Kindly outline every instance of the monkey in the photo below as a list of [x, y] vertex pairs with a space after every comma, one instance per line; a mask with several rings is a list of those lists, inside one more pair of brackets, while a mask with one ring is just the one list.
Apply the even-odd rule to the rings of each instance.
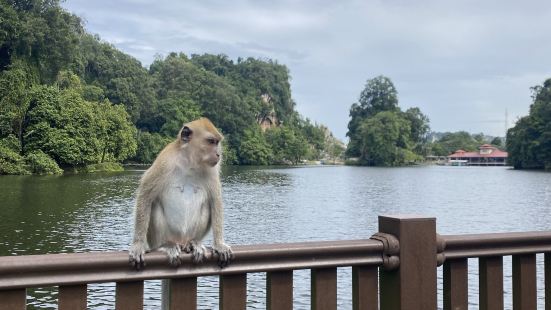
[[183, 125], [178, 134], [177, 138], [163, 149], [142, 177], [138, 188], [134, 216], [135, 224], [132, 244], [129, 250], [129, 261], [131, 266], [138, 270], [145, 266], [144, 253], [157, 249], [167, 253], [170, 265], [177, 266], [182, 263], [180, 255], [183, 252], [192, 254], [193, 263], [200, 263], [206, 259], [207, 251], [201, 241], [212, 227], [213, 235], [212, 254], [218, 257], [218, 264], [222, 268], [228, 265], [233, 256], [231, 247], [224, 242], [223, 231], [223, 208], [219, 175], [222, 149], [221, 142], [224, 138], [209, 119], [201, 118]]

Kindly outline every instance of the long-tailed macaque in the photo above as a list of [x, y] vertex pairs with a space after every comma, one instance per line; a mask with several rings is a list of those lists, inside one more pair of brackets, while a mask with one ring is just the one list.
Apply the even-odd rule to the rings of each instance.
[[133, 241], [129, 251], [130, 264], [137, 269], [144, 268], [144, 252], [157, 249], [167, 253], [170, 264], [178, 266], [181, 262], [180, 255], [182, 251], [192, 254], [194, 263], [202, 262], [206, 256], [206, 249], [201, 242], [212, 226], [213, 233], [213, 254], [218, 256], [219, 265], [223, 267], [227, 265], [232, 257], [231, 247], [224, 243], [223, 232], [223, 210], [220, 179], [221, 141], [223, 137], [212, 123], [204, 117], [183, 125], [176, 140], [167, 145], [158, 156], [150, 168], [144, 173], [138, 190], [135, 211], [135, 225]]

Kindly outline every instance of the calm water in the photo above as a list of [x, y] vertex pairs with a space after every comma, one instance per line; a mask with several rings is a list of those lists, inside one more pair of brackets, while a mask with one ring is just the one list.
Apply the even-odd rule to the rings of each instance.
[[[551, 230], [551, 173], [518, 171], [496, 167], [450, 167], [431, 166], [404, 168], [317, 167], [277, 169], [230, 167], [223, 171], [224, 200], [226, 208], [225, 231], [227, 243], [242, 244], [368, 238], [377, 230], [377, 214], [413, 213], [437, 217], [438, 232], [442, 234], [542, 230]], [[124, 173], [56, 176], [0, 176], [0, 255], [18, 255], [47, 253], [126, 250], [131, 238], [132, 213], [135, 189], [143, 171], [128, 171]], [[89, 307], [95, 309], [109, 309], [114, 307], [114, 283], [89, 286]], [[216, 277], [207, 277], [199, 279], [198, 300], [201, 309], [217, 308], [218, 281]], [[253, 309], [264, 309], [265, 274], [250, 274], [248, 280], [248, 308]], [[309, 271], [295, 271], [294, 301], [296, 309], [309, 309]], [[55, 308], [57, 292], [54, 287], [32, 290], [28, 301], [32, 308]], [[338, 274], [339, 309], [351, 309], [350, 280], [350, 268], [340, 268]], [[156, 309], [160, 305], [159, 281], [147, 281], [145, 291], [145, 308]], [[472, 308], [476, 309], [478, 287], [476, 260], [470, 260], [470, 300]], [[505, 277], [506, 305], [511, 305], [511, 277], [510, 258], [506, 258], [504, 270]], [[542, 308], [543, 280], [539, 277], [539, 303]], [[538, 256], [538, 273], [542, 272], [542, 260]]]

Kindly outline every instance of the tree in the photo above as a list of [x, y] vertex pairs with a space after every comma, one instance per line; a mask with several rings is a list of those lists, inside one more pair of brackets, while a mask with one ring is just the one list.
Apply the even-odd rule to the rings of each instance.
[[373, 116], [382, 111], [395, 111], [399, 110], [398, 103], [397, 91], [392, 82], [388, 77], [382, 76], [378, 76], [372, 79], [368, 79], [364, 88], [360, 94], [358, 102], [353, 104], [350, 110], [350, 115], [351, 119], [348, 125], [348, 131], [347, 135], [350, 139], [350, 140], [347, 150], [347, 156], [360, 156], [361, 153], [359, 145], [361, 138], [359, 135], [359, 127], [364, 120]]
[[129, 119], [130, 117], [122, 105], [114, 105], [110, 102], [106, 100], [93, 106], [97, 117], [95, 127], [97, 137], [99, 144], [101, 155], [99, 162], [121, 162], [128, 158], [132, 157], [136, 154], [137, 146], [136, 135], [137, 131]]
[[436, 142], [431, 145], [432, 154], [438, 156], [446, 156], [458, 150], [472, 151], [476, 151], [480, 145], [480, 143], [474, 139], [470, 133], [463, 131], [451, 133], [446, 133]]
[[386, 111], [377, 114], [373, 117], [365, 120], [360, 126], [360, 134], [362, 138], [360, 142], [361, 161], [368, 165], [381, 166], [397, 166], [413, 162], [419, 159], [411, 150], [410, 134], [411, 130], [408, 120], [402, 117], [398, 112]]
[[239, 154], [241, 161], [241, 163], [251, 165], [266, 165], [270, 163], [272, 158], [272, 151], [263, 134], [260, 128], [257, 125], [256, 127], [245, 130], [244, 136], [241, 140], [239, 150]]
[[542, 86], [537, 86], [532, 88], [533, 94], [533, 103], [530, 107], [529, 115], [518, 120], [514, 127], [508, 130], [506, 143], [509, 154], [508, 161], [517, 169], [551, 169], [551, 79], [547, 79]]
[[29, 90], [36, 81], [30, 71], [29, 67], [19, 60], [10, 65], [9, 69], [0, 73], [0, 137], [4, 137], [13, 134], [17, 137], [21, 145], [23, 136], [24, 123], [30, 100], [29, 95]]
[[427, 148], [427, 137], [430, 130], [429, 123], [429, 118], [421, 112], [418, 107], [408, 108], [404, 113], [404, 117], [409, 121], [411, 130], [410, 139], [413, 144], [413, 149], [417, 154], [428, 155]]
[[498, 137], [494, 137], [496, 138], [493, 138], [491, 142], [489, 143], [499, 148], [502, 148], [503, 146], [503, 142], [502, 138]]

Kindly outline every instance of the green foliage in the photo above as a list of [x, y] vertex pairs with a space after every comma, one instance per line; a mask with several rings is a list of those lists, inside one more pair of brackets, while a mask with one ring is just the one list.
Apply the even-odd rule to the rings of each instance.
[[49, 156], [40, 150], [36, 150], [29, 153], [25, 156], [25, 161], [29, 170], [34, 174], [41, 174], [39, 175], [48, 174], [62, 174], [63, 171], [53, 159]]
[[429, 122], [429, 118], [421, 112], [418, 107], [414, 107], [406, 110], [403, 116], [409, 121], [411, 130], [410, 137], [413, 144], [413, 151], [418, 154], [426, 156], [428, 155], [427, 140], [428, 135], [430, 131]]
[[508, 161], [517, 169], [551, 169], [551, 79], [547, 79], [542, 86], [537, 86], [532, 88], [534, 101], [530, 108], [529, 115], [519, 119], [514, 127], [508, 130], [507, 137], [507, 149], [509, 153]]
[[158, 115], [159, 122], [163, 124], [160, 129], [160, 131], [163, 135], [171, 137], [176, 137], [183, 124], [194, 120], [201, 117], [202, 113], [200, 108], [196, 103], [189, 99], [179, 98], [167, 98], [159, 102], [159, 117]]
[[504, 146], [502, 138], [498, 137], [496, 137], [492, 139], [490, 143], [491, 144], [499, 148], [503, 148]]
[[120, 162], [136, 154], [137, 146], [136, 136], [137, 130], [130, 121], [128, 115], [123, 106], [119, 105], [114, 105], [107, 101], [92, 105], [96, 115], [96, 120], [94, 123], [95, 136], [99, 142], [101, 153], [101, 158], [100, 162], [111, 161]]
[[5, 174], [29, 174], [31, 173], [25, 163], [24, 158], [20, 155], [19, 151], [20, 147], [19, 142], [14, 136], [11, 136], [0, 140], [0, 175]]
[[102, 162], [106, 160], [116, 160], [121, 161], [133, 155], [136, 151], [135, 128], [128, 120], [128, 115], [123, 107], [113, 105], [107, 101], [102, 103], [94, 103], [85, 101], [78, 92], [73, 89], [61, 90], [53, 87], [41, 86], [33, 89], [31, 93], [31, 107], [27, 113], [26, 126], [24, 133], [24, 150], [28, 152], [39, 149], [46, 153], [62, 166], [76, 166]]
[[347, 150], [347, 156], [361, 156], [361, 153], [359, 145], [360, 137], [358, 136], [359, 132], [359, 127], [364, 120], [371, 117], [380, 112], [385, 111], [398, 111], [398, 102], [397, 91], [393, 83], [388, 77], [382, 76], [378, 76], [372, 79], [368, 79], [364, 88], [360, 94], [358, 103], [353, 103], [350, 109], [350, 115], [351, 119], [348, 125], [348, 131], [347, 136], [351, 138]]
[[266, 139], [272, 148], [274, 163], [285, 163], [289, 162], [293, 164], [297, 164], [301, 162], [301, 160], [307, 157], [309, 151], [307, 142], [303, 136], [296, 132], [292, 128], [285, 126], [281, 126], [281, 127], [268, 130], [266, 133]]
[[360, 160], [368, 165], [379, 166], [396, 166], [414, 162], [419, 159], [411, 150], [411, 142], [410, 137], [411, 129], [409, 121], [396, 112], [388, 111], [378, 113], [373, 117], [366, 119], [360, 126], [359, 131], [362, 138], [359, 143], [362, 156]]
[[[80, 19], [63, 9], [58, 0], [41, 0], [15, 1], [0, 1], [0, 139], [17, 141], [15, 149], [4, 145], [2, 155], [10, 173], [29, 171], [22, 154], [27, 154], [31, 169], [37, 173], [57, 172], [55, 164], [66, 169], [77, 167], [82, 171], [87, 166], [105, 162], [119, 162], [130, 160], [150, 164], [162, 148], [173, 138], [184, 123], [203, 116], [210, 118], [226, 136], [224, 158], [225, 163], [248, 163], [267, 164], [273, 162], [273, 150], [277, 149], [279, 162], [297, 163], [306, 158], [317, 159], [327, 155], [325, 129], [304, 119], [294, 110], [295, 104], [292, 100], [287, 67], [271, 60], [249, 58], [233, 61], [224, 55], [193, 55], [189, 57], [182, 53], [171, 53], [167, 56], [157, 58], [147, 70], [135, 58], [120, 51], [97, 36], [86, 33]], [[269, 114], [276, 127], [283, 122], [287, 127], [281, 131], [283, 136], [292, 139], [284, 143], [278, 140], [277, 147], [267, 141], [268, 135], [252, 129]]]
[[111, 162], [102, 162], [102, 163], [87, 165], [82, 169], [78, 171], [83, 172], [90, 173], [99, 172], [117, 172], [124, 171], [124, 167], [119, 163]]
[[347, 156], [360, 158], [359, 163], [368, 165], [383, 166], [395, 166], [414, 163], [428, 153], [427, 146], [427, 137], [429, 130], [429, 119], [417, 107], [411, 108], [403, 112], [399, 109], [397, 92], [389, 77], [379, 76], [368, 80], [364, 89], [361, 93], [358, 103], [353, 104], [350, 111], [351, 120], [348, 125], [349, 130], [347, 136], [351, 137], [346, 152]]
[[266, 165], [270, 163], [272, 155], [272, 150], [261, 130], [257, 125], [256, 127], [245, 130], [244, 136], [241, 140], [239, 149], [240, 151], [241, 163], [251, 165]]
[[158, 154], [167, 144], [171, 142], [171, 138], [163, 136], [157, 133], [150, 133], [146, 131], [139, 131], [137, 140], [138, 148], [137, 152], [135, 156], [132, 160], [140, 163], [144, 163], [149, 164], [153, 162]]
[[430, 145], [431, 151], [432, 154], [438, 156], [446, 156], [458, 150], [470, 151], [471, 152], [476, 151], [480, 145], [484, 143], [474, 138], [474, 136], [467, 132], [463, 131], [451, 133], [445, 133], [439, 140], [435, 142]]

